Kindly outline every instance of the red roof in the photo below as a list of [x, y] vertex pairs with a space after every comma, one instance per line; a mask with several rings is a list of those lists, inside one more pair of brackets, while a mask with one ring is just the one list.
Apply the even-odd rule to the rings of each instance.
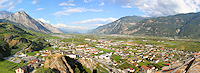
[[146, 70], [150, 70], [150, 68], [146, 66], [143, 65], [140, 67]]
[[49, 54], [47, 53], [42, 53], [45, 54]]
[[193, 53], [193, 55], [200, 55], [200, 53]]
[[35, 63], [39, 60], [32, 60], [28, 63]]
[[133, 63], [134, 67], [135, 66], [139, 65], [137, 63]]
[[164, 63], [164, 65], [169, 65], [167, 66], [171, 65], [168, 63]]

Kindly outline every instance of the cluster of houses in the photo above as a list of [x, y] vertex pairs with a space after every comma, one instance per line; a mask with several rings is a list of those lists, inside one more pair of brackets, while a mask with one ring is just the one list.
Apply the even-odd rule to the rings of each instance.
[[[78, 58], [87, 59], [96, 58], [96, 59], [104, 61], [107, 65], [109, 63], [116, 67], [117, 66], [123, 62], [120, 60], [119, 64], [118, 62], [113, 60], [111, 56], [113, 55], [117, 55], [122, 57], [120, 59], [126, 59], [128, 63], [134, 65], [132, 66], [138, 67], [138, 64], [142, 62], [144, 63], [148, 61], [148, 62], [156, 64], [160, 62], [165, 62], [164, 65], [168, 66], [171, 64], [173, 64], [185, 59], [189, 56], [191, 55], [191, 53], [182, 51], [183, 50], [178, 50], [174, 48], [170, 48], [160, 47], [159, 46], [146, 44], [146, 45], [139, 44], [135, 44], [128, 42], [120, 41], [116, 42], [112, 42], [109, 40], [103, 39], [97, 40], [86, 38], [85, 37], [85, 41], [92, 42], [96, 42], [96, 44], [92, 46], [87, 44], [74, 46], [76, 45], [72, 44], [67, 44], [63, 42], [56, 40], [56, 45], [54, 41], [54, 46], [51, 47], [54, 48], [54, 49], [54, 50], [40, 50], [35, 56], [41, 56], [44, 58], [40, 59], [35, 59], [30, 61], [29, 64], [30, 65], [20, 67], [15, 70], [16, 72], [17, 73], [25, 73], [29, 71], [29, 70], [36, 69], [42, 66], [43, 66], [45, 60], [44, 57], [49, 55], [50, 54], [55, 53], [59, 53], [67, 56], [74, 59]], [[141, 71], [145, 72], [146, 73], [151, 73], [152, 71], [156, 71], [159, 69], [152, 65], [148, 66], [143, 65], [139, 67]], [[126, 70], [130, 72], [134, 72], [136, 70], [133, 68], [124, 68], [124, 70]], [[112, 50], [115, 52], [106, 52], [102, 50], [97, 49], [99, 48], [108, 50]], [[70, 49], [74, 52], [70, 53], [66, 50], [69, 49], [68, 50]], [[75, 52], [80, 52], [82, 53], [75, 54]], [[56, 50], [55, 49], [55, 48], [59, 48], [59, 50]], [[163, 41], [156, 41], [159, 42], [165, 42]], [[26, 56], [24, 53], [23, 57]], [[146, 41], [148, 40], [144, 40], [142, 41]], [[132, 57], [127, 57], [130, 56]]]
[[[158, 47], [160, 46], [146, 44], [146, 45], [139, 44], [135, 44], [128, 42], [114, 42], [103, 40], [95, 40], [95, 41], [87, 38], [86, 41], [97, 42], [101, 42], [95, 45], [96, 48], [101, 48], [110, 50], [114, 50], [116, 52], [113, 52], [114, 55], [118, 55], [121, 56], [121, 59], [127, 59], [127, 56], [130, 55], [133, 57], [134, 55], [134, 59], [130, 59], [132, 60], [128, 61], [137, 67], [138, 65], [138, 63], [148, 61], [151, 63], [155, 63], [156, 64], [160, 62], [166, 62], [162, 65], [170, 66], [168, 65], [176, 63], [185, 59], [191, 55], [192, 54], [188, 52], [184, 52], [181, 50], [177, 50], [176, 48], [172, 48]], [[141, 70], [145, 72], [150, 73], [153, 71], [151, 70], [157, 70], [159, 69], [154, 67], [150, 68], [145, 66], [140, 66]], [[104, 54], [102, 55], [94, 56], [99, 59], [104, 59], [108, 60], [109, 59], [113, 59], [109, 56], [102, 58]], [[114, 61], [113, 66], [117, 66], [118, 64], [119, 63], [115, 62]], [[116, 48], [112, 48], [109, 46], [118, 47]], [[127, 46], [118, 46], [120, 45], [129, 45]], [[165, 42], [163, 41], [156, 41], [159, 42]], [[130, 50], [135, 50], [135, 52], [131, 51]], [[133, 46], [135, 48], [133, 48], [129, 46]], [[88, 50], [86, 49], [81, 49], [84, 50]], [[142, 41], [146, 41], [148, 40], [144, 40]], [[130, 69], [129, 69], [127, 70], [132, 70]], [[127, 52], [128, 49], [129, 51]]]

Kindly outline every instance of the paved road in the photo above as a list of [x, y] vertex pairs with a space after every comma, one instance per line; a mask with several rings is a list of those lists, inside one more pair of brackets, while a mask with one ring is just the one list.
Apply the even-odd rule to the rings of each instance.
[[106, 64], [101, 61], [97, 60], [99, 59], [92, 58], [95, 60], [100, 63], [104, 65], [108, 68], [112, 70], [112, 71], [116, 73], [121, 73], [114, 67], [110, 67], [110, 66]]

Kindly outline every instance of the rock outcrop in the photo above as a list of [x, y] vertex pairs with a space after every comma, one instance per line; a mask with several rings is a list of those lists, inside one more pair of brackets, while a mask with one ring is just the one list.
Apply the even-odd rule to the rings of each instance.
[[87, 68], [90, 68], [91, 66], [91, 62], [92, 64], [91, 60], [86, 60], [79, 58], [78, 61], [79, 62], [84, 66]]
[[58, 53], [50, 55], [46, 58], [44, 65], [44, 67], [50, 67], [52, 69], [56, 69], [57, 70], [61, 73], [70, 73], [68, 72], [73, 73], [74, 73], [73, 69], [71, 69], [71, 67], [67, 62], [64, 56]]

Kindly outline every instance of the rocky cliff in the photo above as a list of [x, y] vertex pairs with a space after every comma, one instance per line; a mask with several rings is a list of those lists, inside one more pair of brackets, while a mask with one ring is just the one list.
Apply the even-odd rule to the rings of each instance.
[[68, 72], [74, 73], [74, 72], [71, 67], [67, 62], [64, 56], [58, 53], [55, 54], [51, 55], [49, 55], [46, 59], [44, 65], [44, 67], [51, 67], [49, 68], [58, 70], [58, 72], [63, 73], [70, 73]]

